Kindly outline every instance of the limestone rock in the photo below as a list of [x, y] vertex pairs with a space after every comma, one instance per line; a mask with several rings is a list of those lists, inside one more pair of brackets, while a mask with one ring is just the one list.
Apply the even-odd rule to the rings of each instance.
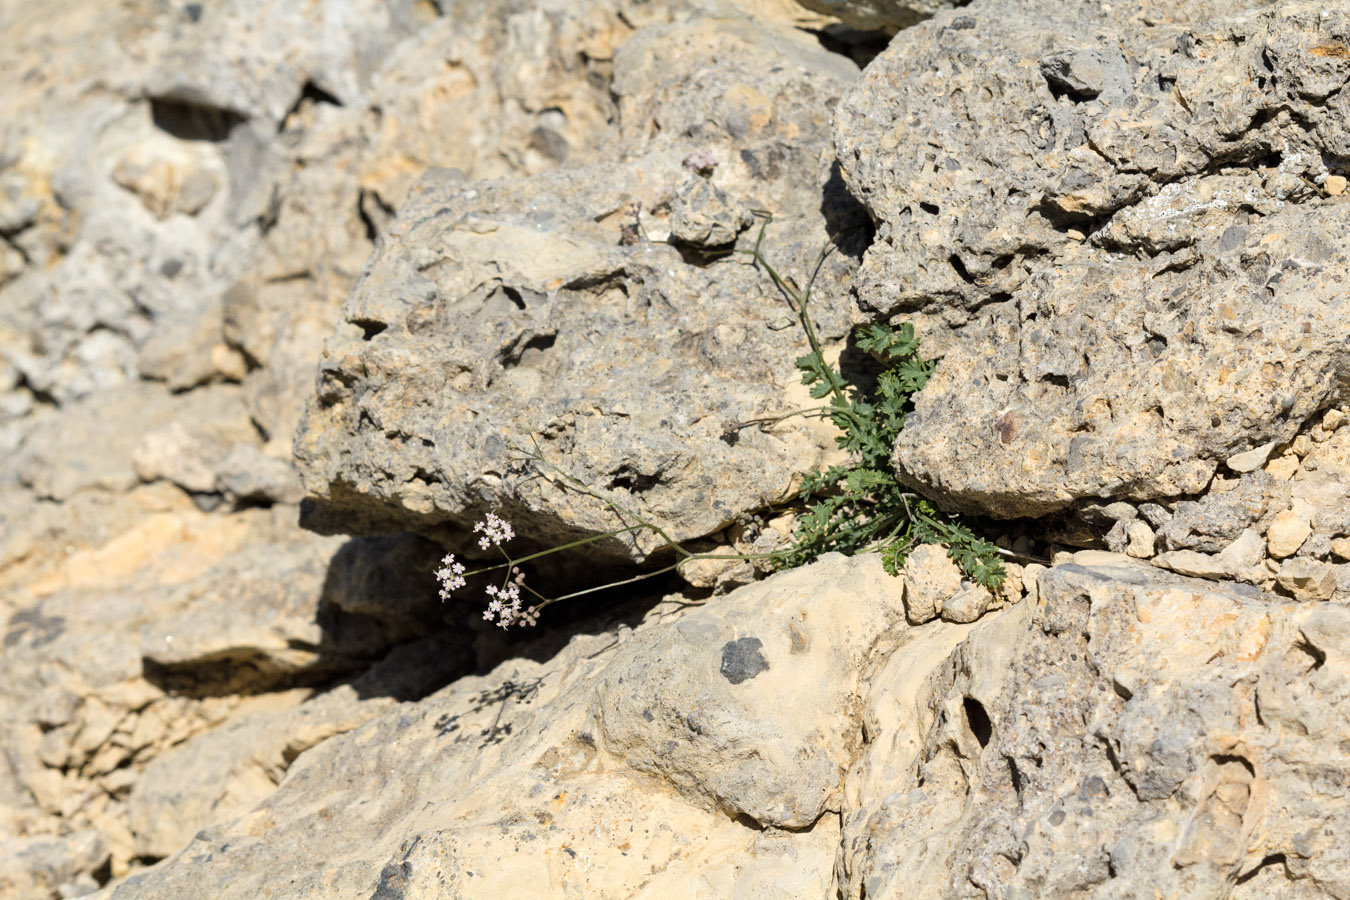
[[[677, 540], [708, 535], [791, 490], [792, 479], [820, 459], [829, 439], [813, 424], [783, 424], [769, 433], [737, 424], [785, 409], [785, 388], [799, 380], [792, 363], [805, 346], [782, 299], [764, 274], [734, 255], [706, 266], [661, 243], [621, 244], [634, 201], [650, 201], [687, 176], [680, 162], [693, 150], [708, 147], [732, 162], [716, 168], [715, 186], [741, 203], [775, 211], [765, 246], [784, 266], [814, 258], [835, 228], [858, 221], [842, 208], [818, 212], [831, 187], [819, 155], [827, 144], [827, 114], [853, 67], [792, 35], [742, 20], [644, 28], [619, 49], [615, 63], [621, 134], [633, 132], [626, 159], [508, 182], [469, 182], [451, 172], [431, 172], [413, 190], [344, 310], [345, 321], [326, 345], [319, 386], [295, 445], [305, 487], [313, 498], [304, 521], [314, 529], [355, 533], [419, 530], [452, 542], [489, 508], [515, 521], [517, 532], [542, 545], [614, 529], [614, 515], [601, 500], [537, 477], [513, 460], [536, 437], [546, 458], [605, 497], [653, 518]], [[814, 291], [816, 316], [827, 336], [844, 331], [842, 296], [853, 261], [837, 252], [826, 262]], [[650, 541], [615, 539], [591, 546], [599, 559], [642, 559], [657, 546]]]
[[924, 544], [918, 547], [908, 556], [903, 570], [906, 617], [911, 624], [921, 624], [938, 617], [946, 600], [962, 588], [962, 580], [960, 570], [941, 546]]
[[1320, 785], [1340, 780], [1341, 703], [1350, 680], [1343, 644], [1350, 613], [1342, 607], [1282, 602], [1266, 594], [1172, 577], [1134, 563], [1108, 567], [1060, 566], [1040, 577], [1041, 606], [1023, 604], [981, 622], [928, 683], [916, 678], [904, 652], [895, 653], [874, 679], [867, 711], [874, 739], [851, 777], [860, 788], [845, 816], [841, 877], [844, 896], [920, 900], [984, 895], [1008, 897], [1137, 896], [1247, 897], [1324, 895], [1316, 885], [1341, 884], [1349, 863], [1341, 836], [1350, 821]]
[[[1346, 29], [1342, 13], [1316, 4], [1282, 4], [1248, 15], [1238, 3], [1155, 4], [1142, 26], [1124, 6], [1093, 2], [1063, 9], [1025, 2], [942, 13], [898, 36], [845, 97], [835, 117], [843, 176], [880, 225], [857, 280], [860, 304], [875, 318], [911, 320], [942, 365], [919, 397], [897, 449], [896, 465], [906, 481], [951, 507], [1001, 516], [1039, 516], [1093, 498], [1145, 501], [1201, 493], [1224, 461], [1258, 446], [1289, 441], [1318, 410], [1344, 393], [1345, 349], [1336, 336], [1346, 315], [1343, 293], [1328, 274], [1350, 264], [1349, 206], [1316, 190], [1328, 160], [1345, 152], [1344, 66], [1313, 51]], [[1310, 268], [1284, 265], [1290, 259], [1320, 260]]]
[[[111, 897], [156, 900], [208, 888], [218, 898], [254, 897], [268, 885], [284, 884], [290, 896], [316, 891], [336, 900], [399, 890], [409, 899], [452, 893], [467, 898], [525, 895], [536, 897], [828, 896], [840, 833], [837, 811], [844, 768], [860, 738], [855, 717], [858, 676], [881, 632], [901, 618], [895, 582], [872, 556], [847, 560], [834, 556], [693, 609], [682, 603], [659, 604], [636, 629], [608, 627], [556, 646], [546, 662], [513, 658], [485, 676], [467, 676], [419, 703], [392, 708], [356, 730], [327, 741], [298, 757], [271, 798], [233, 822], [204, 830], [175, 858], [116, 887]], [[735, 809], [774, 822], [802, 823], [800, 831], [748, 828], [727, 814]], [[728, 643], [748, 645], [735, 672], [756, 674], [734, 683], [724, 664]], [[656, 647], [685, 661], [675, 684]], [[373, 790], [394, 772], [400, 788]]]
[[943, 602], [940, 615], [944, 621], [961, 624], [972, 623], [998, 605], [988, 589], [978, 585], [966, 585]]
[[1270, 556], [1276, 559], [1283, 559], [1296, 553], [1312, 533], [1310, 518], [1311, 508], [1289, 509], [1281, 512], [1272, 519], [1267, 534], [1268, 548]]
[[1337, 567], [1306, 557], [1296, 557], [1284, 561], [1280, 566], [1277, 576], [1277, 583], [1299, 599], [1329, 600], [1337, 589], [1338, 579]]
[[107, 842], [97, 830], [85, 830], [65, 836], [38, 836], [0, 840], [0, 890], [7, 896], [29, 900], [55, 900], [62, 897], [82, 896], [97, 890], [98, 884], [90, 874], [106, 863], [108, 856]]

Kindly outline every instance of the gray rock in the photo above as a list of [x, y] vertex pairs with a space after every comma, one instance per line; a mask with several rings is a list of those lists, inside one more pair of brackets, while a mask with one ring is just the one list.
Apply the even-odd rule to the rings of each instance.
[[884, 0], [797, 0], [801, 5], [813, 11], [838, 18], [853, 28], [867, 31], [874, 30], [893, 31], [911, 26], [940, 11], [965, 5], [957, 0]]
[[1197, 501], [1183, 501], [1177, 504], [1173, 516], [1158, 529], [1158, 538], [1166, 549], [1188, 549], [1211, 553], [1219, 552], [1249, 527], [1264, 533], [1274, 516], [1288, 504], [1289, 488], [1262, 471], [1241, 477], [1235, 487], [1221, 493], [1211, 492]]
[[900, 35], [842, 101], [835, 120], [844, 178], [880, 225], [858, 277], [859, 304], [875, 318], [910, 319], [943, 363], [920, 396], [896, 452], [903, 479], [951, 507], [1003, 516], [1042, 515], [1091, 498], [1145, 500], [1200, 494], [1223, 462], [1254, 447], [1289, 441], [1314, 413], [1344, 393], [1345, 352], [1335, 325], [1347, 314], [1333, 275], [1350, 261], [1346, 204], [1316, 187], [1347, 147], [1337, 86], [1346, 73], [1314, 53], [1330, 27], [1320, 5], [1286, 4], [1249, 16], [1223, 3], [1157, 6], [1142, 27], [1124, 7], [1079, 3], [1071, 13], [1033, 2], [944, 13]]
[[687, 181], [676, 193], [670, 212], [670, 235], [673, 240], [696, 247], [718, 248], [733, 244], [739, 235], [752, 224], [753, 216], [749, 209], [712, 184], [709, 179], [695, 178]]
[[[355, 533], [418, 529], [452, 541], [486, 510], [494, 508], [540, 545], [615, 529], [618, 520], [603, 501], [539, 477], [511, 459], [535, 437], [547, 458], [599, 493], [661, 524], [677, 540], [708, 535], [788, 492], [793, 478], [819, 460], [829, 438], [815, 424], [792, 420], [768, 432], [736, 424], [793, 407], [784, 390], [799, 379], [793, 365], [805, 342], [772, 282], [742, 256], [686, 262], [675, 248], [657, 243], [620, 244], [635, 200], [645, 205], [687, 176], [680, 162], [692, 149], [717, 148], [717, 188], [741, 203], [776, 212], [765, 243], [771, 256], [799, 279], [834, 230], [858, 222], [845, 211], [818, 212], [832, 188], [818, 156], [827, 144], [826, 115], [852, 67], [791, 35], [735, 20], [646, 29], [624, 44], [615, 63], [621, 130], [643, 136], [627, 144], [630, 159], [511, 182], [470, 183], [454, 173], [430, 172], [409, 197], [344, 310], [345, 320], [326, 347], [318, 388], [295, 447], [306, 489], [316, 501], [305, 510], [308, 528]], [[823, 333], [838, 338], [846, 326], [842, 300], [853, 261], [837, 252], [823, 266], [813, 297]], [[643, 537], [593, 545], [601, 559], [642, 559], [659, 545]], [[713, 93], [707, 66], [719, 72]]]

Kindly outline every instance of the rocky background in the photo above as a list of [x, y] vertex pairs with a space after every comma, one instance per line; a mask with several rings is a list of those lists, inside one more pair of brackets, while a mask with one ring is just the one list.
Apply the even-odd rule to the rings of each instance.
[[[790, 0], [238, 0], [2, 3], [0, 26], [0, 577], [0, 898], [729, 898], [1350, 898], [1350, 7], [1343, 3]], [[767, 212], [764, 252], [799, 285], [828, 246], [812, 296], [828, 352], [849, 358], [851, 324], [912, 321], [939, 364], [895, 450], [896, 471], [918, 491], [978, 522], [1009, 552], [1009, 580], [997, 594], [967, 583], [939, 547], [919, 550], [895, 579], [873, 557], [834, 557], [765, 578], [748, 564], [708, 564], [589, 603], [551, 609], [537, 632], [512, 638], [483, 623], [476, 599], [441, 603], [432, 573], [445, 550], [474, 555], [473, 521], [495, 509], [534, 547], [612, 530], [611, 497], [699, 548], [771, 549], [791, 531], [779, 503], [833, 451], [830, 431], [807, 419], [743, 428], [808, 402], [792, 362], [805, 345], [781, 294], [745, 254]], [[535, 577], [584, 586], [655, 563], [660, 545], [632, 537], [605, 541]], [[511, 456], [528, 438], [596, 496], [530, 476]]]

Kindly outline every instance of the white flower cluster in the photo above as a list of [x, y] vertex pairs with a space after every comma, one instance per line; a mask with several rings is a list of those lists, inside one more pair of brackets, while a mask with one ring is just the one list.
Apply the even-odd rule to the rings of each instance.
[[[518, 567], [512, 566], [508, 580], [502, 586], [490, 585], [485, 590], [490, 599], [483, 616], [486, 621], [494, 622], [504, 629], [516, 624], [531, 626], [537, 624], [539, 610], [536, 606], [523, 607], [520, 595], [525, 576]], [[514, 537], [514, 531], [510, 523], [490, 511], [481, 522], [475, 523], [474, 532], [482, 535], [479, 540], [479, 547], [485, 550], [492, 546], [500, 546]], [[452, 554], [447, 553], [435, 575], [440, 584], [440, 596], [443, 601], [448, 600], [454, 591], [466, 586], [466, 567]]]
[[485, 550], [494, 545], [500, 546], [514, 537], [514, 532], [510, 523], [491, 512], [487, 512], [484, 520], [475, 524], [474, 532], [483, 534], [479, 541], [480, 548]]
[[523, 609], [520, 597], [520, 588], [523, 584], [524, 574], [518, 568], [512, 567], [512, 579], [502, 587], [491, 585], [486, 588], [486, 592], [491, 599], [483, 615], [484, 620], [491, 622], [495, 620], [504, 630], [517, 623], [527, 627], [537, 623], [538, 612], [534, 605]]
[[442, 567], [435, 572], [436, 577], [441, 584], [440, 596], [443, 601], [448, 600], [452, 592], [465, 586], [466, 582], [464, 575], [466, 570], [464, 564], [457, 561], [453, 554], [447, 554], [442, 561]]

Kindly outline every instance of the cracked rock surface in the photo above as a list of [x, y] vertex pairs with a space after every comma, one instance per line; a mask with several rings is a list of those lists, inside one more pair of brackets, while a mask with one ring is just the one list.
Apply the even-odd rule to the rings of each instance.
[[1198, 494], [1226, 460], [1265, 444], [1289, 442], [1314, 414], [1344, 397], [1347, 386], [1345, 273], [1350, 259], [1342, 166], [1350, 151], [1344, 86], [1350, 78], [1350, 19], [1341, 7], [1293, 3], [1243, 12], [1220, 3], [1132, 8], [1093, 3], [1075, 5], [1069, 20], [1048, 4], [977, 5], [938, 16], [898, 36], [845, 97], [835, 119], [844, 178], [878, 223], [878, 241], [868, 250], [857, 283], [858, 301], [871, 316], [911, 320], [944, 362], [921, 396], [897, 447], [896, 464], [904, 479], [953, 508], [1008, 517], [1045, 515], [1088, 499], [1146, 501]]

